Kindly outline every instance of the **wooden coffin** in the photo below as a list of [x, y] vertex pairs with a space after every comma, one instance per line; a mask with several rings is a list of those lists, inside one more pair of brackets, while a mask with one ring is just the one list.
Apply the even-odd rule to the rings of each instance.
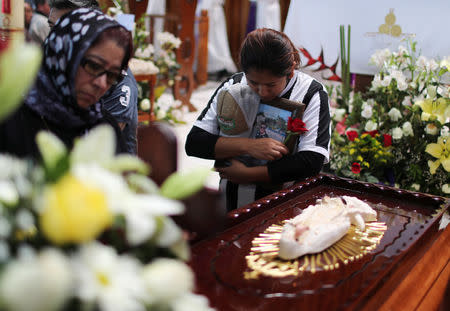
[[[380, 185], [339, 178], [332, 175], [321, 174], [231, 212], [228, 215], [228, 229], [213, 237], [193, 244], [190, 264], [196, 275], [198, 293], [208, 296], [212, 306], [219, 310], [379, 310], [439, 310], [445, 302], [444, 292], [447, 285], [450, 272], [450, 225], [444, 230], [439, 230], [439, 222], [443, 213], [449, 206], [449, 199], [441, 197], [407, 191]], [[250, 252], [254, 239], [264, 233], [268, 227], [293, 217], [325, 195], [331, 196], [348, 195], [355, 196], [369, 203], [378, 213], [378, 221], [386, 223], [386, 230], [380, 241], [372, 250], [356, 259], [340, 264], [338, 268], [326, 270], [322, 267], [301, 271], [297, 275], [280, 277], [261, 275], [255, 278], [248, 278], [249, 270], [246, 257]]]

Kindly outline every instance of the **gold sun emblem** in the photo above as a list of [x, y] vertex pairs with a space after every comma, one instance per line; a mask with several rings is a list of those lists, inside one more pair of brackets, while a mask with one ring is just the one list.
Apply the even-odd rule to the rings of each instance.
[[385, 222], [367, 222], [365, 231], [361, 231], [352, 225], [348, 232], [343, 238], [327, 249], [319, 253], [306, 255], [294, 260], [283, 260], [277, 256], [279, 250], [278, 245], [283, 228], [282, 224], [274, 224], [269, 227], [252, 241], [252, 247], [249, 254], [246, 257], [247, 269], [244, 273], [244, 279], [257, 279], [261, 276], [277, 277], [296, 276], [304, 272], [315, 273], [322, 270], [327, 271], [337, 269], [343, 264], [346, 265], [354, 261], [359, 259], [377, 247], [387, 228]]
[[390, 35], [395, 37], [399, 37], [402, 33], [402, 29], [399, 25], [395, 24], [396, 20], [396, 17], [394, 13], [394, 9], [390, 9], [389, 13], [385, 16], [385, 23], [379, 26], [379, 33]]

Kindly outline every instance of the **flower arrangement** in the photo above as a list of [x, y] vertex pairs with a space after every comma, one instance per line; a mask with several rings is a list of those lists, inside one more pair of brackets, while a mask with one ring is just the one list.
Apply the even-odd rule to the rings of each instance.
[[137, 158], [126, 155], [114, 156], [114, 131], [109, 126], [100, 126], [76, 142], [72, 151], [68, 152], [62, 142], [52, 134], [45, 132], [38, 133], [37, 142], [43, 159], [42, 164], [33, 165], [30, 161], [22, 160], [6, 155], [0, 155], [0, 306], [1, 310], [161, 310], [181, 310], [182, 306], [195, 310], [210, 310], [206, 298], [193, 294], [194, 280], [193, 273], [183, 261], [189, 257], [189, 249], [181, 230], [169, 216], [183, 213], [183, 204], [177, 200], [190, 195], [200, 188], [210, 169], [206, 169], [186, 175], [174, 174], [159, 188], [144, 175], [148, 172], [146, 165]]
[[[0, 310], [14, 311], [31, 310], [43, 311], [70, 310], [211, 310], [205, 297], [194, 294], [194, 276], [192, 271], [183, 261], [189, 258], [189, 248], [183, 232], [169, 216], [183, 213], [184, 207], [180, 200], [190, 196], [201, 189], [211, 170], [207, 168], [184, 174], [174, 173], [159, 187], [148, 177], [149, 167], [135, 156], [125, 155], [115, 156], [115, 134], [111, 127], [104, 125], [94, 129], [74, 142], [74, 147], [70, 152], [58, 138], [49, 132], [40, 132], [36, 138], [41, 157], [39, 162], [0, 153]], [[0, 42], [0, 93], [7, 106], [0, 109], [0, 123], [19, 105], [21, 96], [30, 84], [39, 66], [41, 53], [39, 49], [17, 40], [8, 46]]]
[[406, 47], [401, 45], [395, 53], [387, 49], [377, 51], [369, 61], [379, 69], [373, 80], [369, 90], [364, 94], [352, 92], [347, 102], [339, 97], [340, 91], [330, 88], [334, 131], [332, 137], [332, 154], [330, 168], [335, 174], [371, 182], [384, 182], [405, 189], [440, 195], [449, 195], [450, 150], [449, 125], [450, 119], [450, 89], [449, 80], [450, 56], [439, 61], [421, 56], [417, 50], [415, 42], [408, 41]]
[[[176, 51], [181, 44], [181, 40], [168, 32], [157, 33], [156, 36], [157, 47], [155, 48], [152, 44], [148, 42], [149, 38], [149, 33], [146, 29], [145, 22], [145, 15], [136, 24], [134, 35], [134, 42], [135, 52], [132, 61], [134, 64], [130, 67], [133, 73], [147, 73], [157, 74], [157, 79], [155, 91], [155, 99], [157, 100], [165, 91], [167, 87], [172, 87], [180, 66], [176, 58]], [[146, 111], [149, 95], [148, 85], [142, 82], [138, 82], [139, 86], [139, 111]], [[178, 123], [179, 119], [172, 117], [167, 113], [160, 119], [156, 113], [158, 108], [155, 106], [155, 113], [158, 120], [168, 120], [173, 123]], [[145, 72], [140, 72], [145, 68], [148, 68]]]

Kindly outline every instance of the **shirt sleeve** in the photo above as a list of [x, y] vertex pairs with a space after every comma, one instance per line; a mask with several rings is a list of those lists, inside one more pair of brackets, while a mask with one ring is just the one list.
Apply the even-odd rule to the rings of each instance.
[[217, 135], [219, 134], [219, 127], [217, 119], [217, 98], [220, 91], [235, 83], [232, 77], [224, 82], [217, 88], [212, 96], [209, 101], [207, 105], [193, 125], [206, 131], [212, 134]]
[[307, 132], [299, 137], [299, 142], [297, 151], [312, 151], [320, 154], [324, 156], [327, 163], [329, 159], [330, 129], [330, 119], [328, 95], [325, 90], [320, 90], [315, 92], [306, 108], [303, 116], [303, 120], [308, 130]]
[[215, 135], [208, 132], [198, 127], [193, 126], [187, 137], [185, 145], [185, 149], [188, 156], [193, 156], [206, 159], [215, 159], [215, 146], [218, 139], [220, 135]]
[[118, 122], [123, 123], [129, 123], [133, 122], [136, 117], [138, 94], [136, 83], [133, 83], [133, 79], [129, 76], [126, 76], [123, 81], [115, 86], [111, 93], [106, 96], [102, 99], [103, 106]]

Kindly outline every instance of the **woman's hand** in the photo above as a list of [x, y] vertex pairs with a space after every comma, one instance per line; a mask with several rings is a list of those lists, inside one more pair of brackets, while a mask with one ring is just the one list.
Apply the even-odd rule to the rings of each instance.
[[248, 154], [257, 159], [266, 160], [271, 161], [276, 160], [287, 154], [288, 154], [288, 149], [283, 143], [271, 138], [261, 138], [257, 139], [252, 139], [250, 145], [248, 149]]
[[220, 177], [228, 180], [235, 183], [242, 184], [258, 182], [267, 182], [270, 180], [266, 166], [248, 167], [241, 162], [234, 159], [230, 159], [231, 165], [226, 167], [217, 167], [215, 171], [219, 172]]

